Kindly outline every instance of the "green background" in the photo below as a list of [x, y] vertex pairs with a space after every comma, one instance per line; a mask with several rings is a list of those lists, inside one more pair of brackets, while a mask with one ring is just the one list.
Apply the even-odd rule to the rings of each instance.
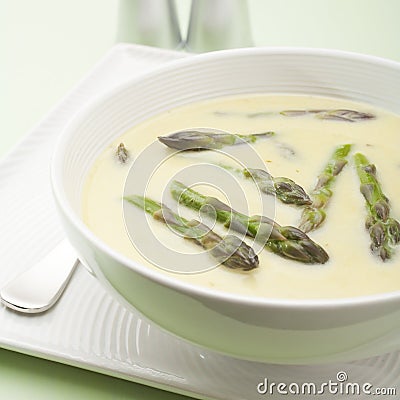
[[[5, 154], [21, 137], [32, 129], [56, 102], [72, 87], [117, 40], [116, 30], [128, 32], [130, 27], [119, 27], [118, 10], [121, 4], [130, 0], [0, 0], [0, 156]], [[248, 0], [249, 12], [254, 41], [257, 46], [297, 46], [334, 48], [377, 55], [400, 61], [400, 0]], [[0, 397], [16, 399], [113, 399], [179, 399], [184, 397], [143, 386], [63, 365], [0, 349]], [[186, 32], [190, 5], [190, 0], [177, 0], [178, 10], [183, 36]]]

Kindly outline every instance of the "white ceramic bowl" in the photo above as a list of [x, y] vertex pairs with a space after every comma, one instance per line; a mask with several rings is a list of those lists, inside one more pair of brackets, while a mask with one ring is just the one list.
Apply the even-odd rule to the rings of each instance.
[[59, 142], [52, 162], [52, 182], [56, 201], [67, 235], [81, 257], [93, 270], [98, 279], [126, 304], [130, 304], [164, 328], [190, 341], [227, 354], [248, 359], [281, 363], [305, 363], [355, 359], [389, 351], [400, 347], [400, 291], [378, 295], [345, 299], [300, 301], [245, 297], [193, 286], [144, 267], [116, 252], [92, 233], [80, 219], [81, 193], [84, 180], [89, 168], [105, 146], [132, 126], [165, 110], [189, 103], [221, 96], [250, 93], [290, 93], [324, 95], [369, 103], [400, 114], [400, 64], [378, 58], [329, 50], [277, 48], [257, 48], [225, 51], [196, 56], [170, 63], [147, 75], [131, 81], [114, 90], [85, 109], [68, 125]]

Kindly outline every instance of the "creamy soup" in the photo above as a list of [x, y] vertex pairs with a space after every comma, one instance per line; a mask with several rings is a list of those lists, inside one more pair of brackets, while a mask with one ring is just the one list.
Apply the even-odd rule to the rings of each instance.
[[[377, 175], [385, 194], [390, 200], [390, 211], [393, 218], [400, 218], [400, 186], [396, 182], [400, 167], [398, 152], [400, 141], [400, 116], [363, 104], [315, 96], [269, 95], [256, 95], [224, 98], [189, 105], [165, 112], [132, 128], [108, 146], [95, 162], [87, 177], [82, 198], [83, 219], [90, 229], [109, 246], [142, 264], [183, 281], [213, 289], [247, 295], [274, 298], [341, 298], [400, 290], [400, 250], [395, 248], [391, 259], [384, 262], [370, 251], [370, 238], [365, 226], [367, 214], [365, 200], [359, 189], [360, 182], [354, 165], [353, 154], [361, 151], [377, 168]], [[159, 202], [166, 197], [168, 205], [173, 206], [173, 201], [165, 196], [167, 183], [182, 171], [205, 161], [212, 164], [227, 163], [217, 152], [203, 151], [181, 153], [169, 159], [170, 150], [157, 141], [157, 137], [188, 128], [201, 126], [216, 128], [239, 134], [247, 134], [274, 131], [275, 135], [250, 144], [273, 176], [291, 178], [311, 194], [319, 175], [337, 146], [348, 143], [353, 145], [347, 163], [332, 185], [333, 195], [326, 208], [326, 220], [319, 228], [307, 234], [329, 254], [329, 261], [324, 264], [305, 264], [280, 257], [266, 250], [259, 251], [259, 267], [245, 274], [220, 266], [206, 272], [193, 274], [179, 274], [165, 271], [152, 263], [151, 257], [144, 257], [132, 243], [125, 227], [122, 200], [126, 180], [131, 166], [140, 155], [151, 144], [166, 156], [165, 162], [158, 166], [149, 180], [146, 195]], [[280, 114], [280, 110], [301, 110], [350, 109], [374, 114], [377, 118], [355, 122], [317, 118], [314, 114], [287, 116]], [[148, 222], [152, 231], [163, 244], [178, 252], [193, 253], [203, 251], [199, 246], [176, 235], [164, 224], [150, 218]], [[284, 204], [268, 196], [268, 217], [275, 219], [281, 225], [298, 226], [303, 208]], [[246, 208], [239, 210], [252, 215], [260, 213], [260, 196], [253, 181], [238, 177], [235, 185], [240, 185], [246, 195]], [[199, 185], [195, 190], [212, 195], [241, 209], [243, 204], [229, 197], [230, 190], [220, 191], [215, 186]], [[118, 162], [115, 152], [121, 142], [130, 153], [125, 165]], [[195, 218], [197, 213], [181, 206], [179, 210], [188, 218]], [[213, 229], [222, 236], [225, 230], [218, 222]], [[238, 158], [247, 146], [234, 146]], [[206, 177], [196, 176], [198, 182], [207, 181]], [[149, 249], [150, 254], [158, 249]]]

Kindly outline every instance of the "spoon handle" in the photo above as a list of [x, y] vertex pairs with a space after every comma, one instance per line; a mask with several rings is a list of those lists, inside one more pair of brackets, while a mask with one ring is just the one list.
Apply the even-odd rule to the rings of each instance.
[[9, 282], [5, 287], [0, 290], [0, 299], [5, 306], [22, 313], [39, 313], [47, 310], [55, 304], [62, 294], [79, 262], [75, 251], [66, 239], [61, 242], [49, 253], [41, 260], [26, 271]]

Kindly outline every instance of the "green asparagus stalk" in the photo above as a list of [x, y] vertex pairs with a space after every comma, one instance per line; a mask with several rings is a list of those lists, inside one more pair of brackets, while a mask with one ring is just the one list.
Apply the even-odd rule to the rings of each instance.
[[390, 207], [388, 198], [384, 194], [377, 178], [376, 169], [375, 165], [371, 164], [363, 154], [358, 153], [353, 156], [360, 182], [360, 191], [365, 198], [368, 214], [365, 225], [369, 233], [371, 240], [371, 248], [372, 252], [380, 257], [384, 261], [391, 258], [393, 254], [393, 246], [400, 242], [400, 223], [395, 219], [390, 217]]
[[129, 203], [133, 204], [149, 213], [153, 218], [166, 224], [174, 231], [180, 234], [185, 238], [193, 241], [208, 251], [219, 263], [233, 270], [249, 271], [258, 267], [259, 263], [258, 257], [251, 247], [234, 235], [228, 235], [223, 238], [218, 235], [205, 225], [195, 220], [189, 221], [180, 216], [167, 207], [150, 199], [140, 196], [134, 195], [125, 198]]
[[262, 192], [268, 195], [274, 195], [282, 202], [286, 204], [293, 204], [298, 206], [309, 205], [313, 202], [301, 186], [297, 184], [291, 179], [284, 177], [272, 177], [267, 171], [260, 169], [242, 169], [242, 170], [223, 165], [220, 166], [226, 169], [230, 170], [247, 178], [251, 178], [255, 181]]
[[299, 229], [291, 226], [281, 226], [271, 219], [257, 216], [251, 217], [240, 213], [234, 210], [216, 198], [205, 196], [177, 181], [173, 181], [170, 188], [172, 196], [179, 202], [193, 209], [214, 212], [218, 221], [224, 224], [224, 226], [252, 237], [264, 244], [267, 249], [282, 257], [309, 264], [322, 264], [328, 261], [329, 257], [323, 248], [314, 242], [303, 232]]
[[343, 168], [348, 162], [346, 158], [351, 149], [351, 144], [345, 144], [336, 148], [333, 154], [322, 172], [319, 176], [315, 187], [311, 194], [312, 204], [304, 209], [302, 215], [299, 228], [305, 232], [308, 232], [316, 229], [323, 223], [326, 217], [325, 209], [329, 201], [333, 194], [332, 190], [332, 186], [337, 175], [339, 175]]
[[365, 120], [375, 119], [377, 117], [371, 113], [362, 112], [354, 110], [344, 109], [329, 109], [327, 110], [289, 110], [281, 111], [280, 114], [286, 116], [292, 117], [293, 116], [313, 115], [317, 118], [325, 120], [334, 120], [348, 122], [359, 122]]
[[162, 136], [158, 137], [159, 141], [168, 147], [180, 150], [195, 150], [216, 149], [220, 149], [226, 146], [230, 146], [245, 143], [245, 142], [254, 143], [261, 138], [267, 138], [273, 136], [275, 132], [265, 132], [256, 134], [244, 135], [225, 133], [217, 133], [211, 129], [202, 129], [190, 129], [174, 133], [167, 136]]

